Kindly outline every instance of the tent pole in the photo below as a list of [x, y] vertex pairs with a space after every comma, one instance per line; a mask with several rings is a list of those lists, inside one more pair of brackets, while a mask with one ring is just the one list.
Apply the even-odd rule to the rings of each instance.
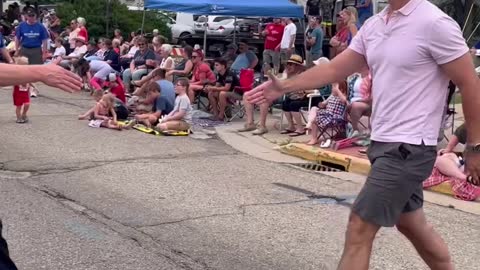
[[[307, 52], [306, 39], [306, 35], [304, 34], [304, 46], [302, 52], [304, 54], [302, 58], [303, 58], [306, 63]], [[307, 33], [306, 32], [305, 21], [305, 17], [301, 18], [301, 24], [300, 24], [303, 29], [304, 33]]]
[[145, 24], [146, 10], [144, 6], [143, 11], [143, 16], [142, 20], [141, 33], [143, 36], [144, 32], [144, 26]]
[[233, 40], [233, 44], [236, 44], [236, 32], [237, 28], [236, 30], [237, 22], [237, 17], [234, 17], [234, 29]]
[[470, 8], [469, 12], [462, 28], [462, 33], [464, 32], [469, 19], [472, 11], [473, 10], [474, 2], [472, 2], [472, 4]]
[[480, 21], [479, 23], [477, 23], [476, 27], [474, 29], [471, 34], [466, 41], [468, 43], [472, 37], [473, 36], [480, 25]]
[[208, 25], [206, 22], [205, 24], [204, 38], [203, 45], [203, 50], [205, 57], [207, 53], [207, 35]]

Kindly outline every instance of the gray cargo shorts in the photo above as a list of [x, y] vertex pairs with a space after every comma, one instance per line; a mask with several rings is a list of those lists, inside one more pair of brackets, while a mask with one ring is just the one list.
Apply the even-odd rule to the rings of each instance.
[[281, 65], [286, 65], [287, 61], [288, 61], [292, 54], [294, 50], [292, 50], [292, 52], [288, 52], [288, 50], [286, 49], [281, 49], [280, 52], [280, 61]]
[[267, 49], [263, 51], [263, 61], [265, 65], [269, 65], [271, 67], [277, 67], [277, 69], [280, 65], [280, 53], [279, 51], [269, 50]]
[[372, 141], [367, 153], [371, 164], [371, 170], [364, 186], [360, 192], [352, 208], [353, 212], [361, 217], [365, 221], [385, 227], [392, 227], [397, 223], [402, 213], [412, 212], [423, 207], [423, 181], [428, 178], [431, 174], [437, 155], [435, 146], [418, 145], [414, 145], [403, 143], [388, 143]]

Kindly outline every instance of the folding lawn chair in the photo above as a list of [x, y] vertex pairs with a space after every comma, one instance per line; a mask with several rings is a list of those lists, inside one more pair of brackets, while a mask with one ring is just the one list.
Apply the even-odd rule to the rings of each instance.
[[[252, 90], [255, 85], [254, 69], [241, 69], [239, 76], [239, 86], [235, 87], [233, 91], [237, 93], [242, 95], [246, 92]], [[229, 117], [225, 112], [225, 121], [229, 122], [233, 120], [238, 117], [239, 118], [243, 118], [245, 114], [245, 107], [242, 100], [232, 99], [229, 102], [230, 111], [231, 113]]]
[[331, 140], [344, 139], [346, 136], [346, 127], [348, 123], [346, 119], [344, 118], [334, 118], [323, 130], [319, 129], [319, 131], [317, 139], [319, 139], [323, 136], [324, 139], [333, 139]]
[[[202, 110], [206, 112], [210, 112], [209, 107], [210, 105], [208, 100], [208, 96], [203, 90], [201, 91], [197, 91], [195, 94], [195, 98], [193, 104], [196, 104], [198, 110]], [[206, 87], [206, 84], [203, 86]]]

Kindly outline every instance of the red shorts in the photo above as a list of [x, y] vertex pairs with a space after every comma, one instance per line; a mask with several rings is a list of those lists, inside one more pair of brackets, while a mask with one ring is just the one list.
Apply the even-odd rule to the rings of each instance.
[[30, 95], [29, 91], [15, 91], [14, 89], [13, 94], [13, 102], [15, 106], [21, 106], [25, 104], [29, 104], [30, 102]]

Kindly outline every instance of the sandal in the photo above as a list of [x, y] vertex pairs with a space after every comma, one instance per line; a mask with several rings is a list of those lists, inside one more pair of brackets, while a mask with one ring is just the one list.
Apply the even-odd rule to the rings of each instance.
[[292, 137], [296, 137], [301, 136], [306, 134], [306, 131], [305, 130], [301, 132], [295, 131], [293, 133], [288, 136]]
[[281, 130], [280, 134], [290, 134], [295, 132], [295, 130], [286, 129], [282, 131]]

